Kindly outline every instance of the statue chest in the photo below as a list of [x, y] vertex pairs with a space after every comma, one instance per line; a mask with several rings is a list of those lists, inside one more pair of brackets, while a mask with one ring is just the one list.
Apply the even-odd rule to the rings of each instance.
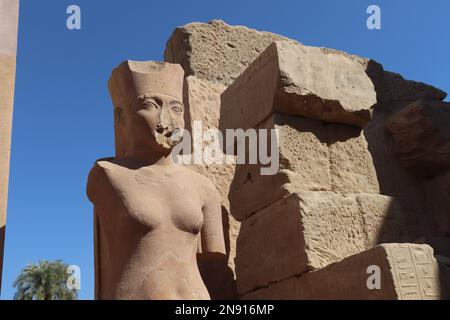
[[119, 171], [110, 173], [108, 175], [121, 205], [120, 214], [119, 219], [133, 223], [137, 223], [146, 228], [152, 230], [163, 227], [175, 227], [183, 231], [195, 234], [199, 232], [203, 224], [202, 199], [197, 187], [187, 180], [175, 175], [146, 168], [132, 170], [124, 168]]

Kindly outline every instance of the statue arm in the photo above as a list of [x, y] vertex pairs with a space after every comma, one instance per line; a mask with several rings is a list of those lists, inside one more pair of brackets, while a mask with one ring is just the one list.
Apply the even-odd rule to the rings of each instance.
[[226, 253], [222, 219], [222, 213], [220, 197], [214, 186], [213, 190], [206, 196], [205, 203], [203, 207], [204, 219], [203, 227], [200, 234], [199, 245], [199, 250], [197, 250], [203, 254], [212, 255], [220, 254], [225, 255]]

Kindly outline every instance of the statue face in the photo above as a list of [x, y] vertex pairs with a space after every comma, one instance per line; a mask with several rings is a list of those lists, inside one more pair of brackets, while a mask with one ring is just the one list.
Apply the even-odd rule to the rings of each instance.
[[184, 106], [180, 100], [170, 95], [155, 93], [147, 93], [137, 97], [136, 101], [129, 111], [128, 122], [128, 131], [130, 135], [131, 142], [135, 151], [140, 151], [150, 148], [156, 148], [158, 152], [168, 153], [175, 145], [181, 141], [182, 135], [182, 129], [184, 129]]

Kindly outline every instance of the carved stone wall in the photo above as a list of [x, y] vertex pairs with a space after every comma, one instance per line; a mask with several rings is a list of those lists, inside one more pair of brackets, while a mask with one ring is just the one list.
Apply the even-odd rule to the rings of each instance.
[[[261, 165], [196, 166], [197, 171], [211, 178], [221, 192], [228, 245], [227, 267], [221, 267], [234, 273], [237, 296], [243, 298], [275, 298], [306, 299], [310, 298], [421, 299], [445, 297], [448, 279], [447, 251], [434, 258], [432, 248], [443, 242], [429, 239], [450, 237], [450, 194], [444, 186], [448, 185], [448, 119], [435, 116], [438, 112], [448, 114], [448, 105], [441, 103], [447, 93], [428, 85], [404, 79], [401, 75], [386, 71], [375, 61], [331, 49], [309, 47], [284, 37], [239, 26], [234, 27], [217, 20], [206, 23], [193, 23], [176, 29], [167, 43], [165, 61], [181, 64], [188, 75], [186, 96], [191, 112], [189, 121], [200, 120], [208, 126], [217, 126], [221, 129], [252, 128], [278, 129], [280, 168], [274, 176], [260, 175]], [[372, 264], [380, 264], [386, 290], [377, 295], [366, 291], [367, 267]], [[218, 281], [213, 275], [218, 270], [204, 265], [203, 276], [217, 281], [205, 280], [213, 298], [218, 297], [225, 287], [233, 287], [233, 278], [228, 277]], [[396, 242], [427, 243], [431, 246], [407, 244], [397, 246]], [[355, 283], [351, 281], [360, 281], [358, 291], [348, 293]], [[420, 134], [429, 138], [430, 143], [420, 144]], [[334, 282], [339, 287], [332, 293], [329, 288]], [[414, 288], [407, 292], [408, 282], [414, 282]], [[411, 108], [416, 118], [407, 117]], [[360, 274], [353, 280], [351, 270]], [[413, 130], [419, 124], [420, 132]]]

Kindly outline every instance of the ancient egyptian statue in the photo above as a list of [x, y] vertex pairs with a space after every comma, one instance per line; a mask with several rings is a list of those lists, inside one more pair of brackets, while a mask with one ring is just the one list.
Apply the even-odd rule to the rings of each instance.
[[220, 198], [215, 186], [205, 177], [172, 161], [171, 150], [178, 141], [173, 134], [184, 127], [183, 84], [184, 73], [180, 65], [158, 62], [144, 62], [126, 61], [114, 70], [109, 81], [109, 88], [114, 106], [116, 157], [98, 160], [89, 174], [87, 189], [88, 197], [94, 205], [95, 231], [96, 299], [210, 299], [209, 294], [203, 282], [197, 266], [196, 254], [200, 245], [203, 254], [219, 255], [225, 253]]

